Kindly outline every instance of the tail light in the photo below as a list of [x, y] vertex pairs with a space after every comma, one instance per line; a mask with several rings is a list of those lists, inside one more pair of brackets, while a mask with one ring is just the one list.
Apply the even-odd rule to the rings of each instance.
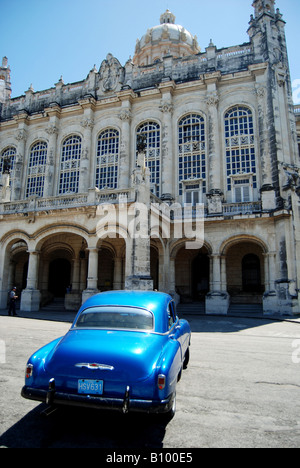
[[31, 364], [27, 364], [26, 368], [25, 375], [27, 379], [31, 377], [33, 372], [33, 365]]
[[165, 388], [166, 380], [166, 376], [163, 374], [159, 374], [158, 377], [158, 386], [159, 390], [163, 390]]

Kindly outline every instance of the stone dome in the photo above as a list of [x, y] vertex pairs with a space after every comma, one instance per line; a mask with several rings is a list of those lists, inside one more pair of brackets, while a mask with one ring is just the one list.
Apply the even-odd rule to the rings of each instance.
[[200, 52], [196, 36], [194, 36], [183, 27], [183, 26], [175, 24], [175, 16], [168, 10], [163, 14], [161, 16], [159, 25], [147, 30], [146, 34], [142, 36], [142, 38], [137, 40], [134, 58], [133, 59], [134, 64], [141, 66], [148, 65], [159, 61], [165, 56], [170, 55], [177, 58], [196, 54]]

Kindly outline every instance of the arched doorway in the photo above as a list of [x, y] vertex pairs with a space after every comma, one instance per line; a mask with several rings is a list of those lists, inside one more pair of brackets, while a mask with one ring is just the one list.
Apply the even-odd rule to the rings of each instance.
[[22, 292], [26, 287], [27, 280], [28, 262], [29, 255], [28, 252], [28, 246], [26, 241], [20, 238], [15, 238], [8, 243], [4, 250], [3, 262], [0, 266], [0, 309], [6, 308], [8, 301], [8, 290], [9, 292], [14, 285], [17, 289], [17, 294], [20, 299]]
[[56, 258], [50, 262], [49, 267], [49, 292], [53, 294], [54, 297], [61, 298], [65, 296], [67, 289], [70, 285], [71, 281], [71, 265], [69, 261], [65, 258]]
[[242, 304], [262, 304], [262, 295], [264, 291], [264, 279], [265, 275], [264, 268], [264, 259], [263, 255], [264, 251], [261, 245], [254, 241], [240, 240], [236, 240], [226, 251], [226, 268], [227, 290], [231, 298], [231, 303]]

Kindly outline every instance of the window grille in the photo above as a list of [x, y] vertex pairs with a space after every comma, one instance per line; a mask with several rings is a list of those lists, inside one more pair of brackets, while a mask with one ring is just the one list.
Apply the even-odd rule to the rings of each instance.
[[59, 189], [59, 194], [70, 193], [77, 193], [79, 185], [80, 162], [81, 154], [81, 137], [74, 135], [67, 138], [64, 142], [62, 147], [61, 162], [60, 172]]
[[40, 141], [32, 146], [30, 153], [28, 167], [27, 181], [26, 188], [26, 197], [29, 197], [35, 195], [39, 197], [43, 196], [45, 176], [46, 163], [47, 157], [47, 143]]
[[100, 134], [98, 140], [97, 153], [96, 176], [96, 187], [100, 189], [117, 189], [118, 185], [118, 173], [119, 151], [119, 132], [114, 129], [107, 129]]
[[229, 110], [225, 115], [225, 135], [226, 157], [227, 190], [232, 190], [232, 175], [239, 174], [252, 173], [253, 189], [257, 188], [256, 164], [255, 145], [255, 140], [252, 111], [249, 108], [241, 106], [235, 106]]
[[201, 115], [195, 114], [190, 114], [181, 119], [179, 123], [179, 195], [182, 195], [184, 190], [184, 184], [181, 182], [191, 179], [202, 179], [202, 190], [204, 194], [206, 191], [206, 155], [205, 132], [205, 126], [204, 119]]

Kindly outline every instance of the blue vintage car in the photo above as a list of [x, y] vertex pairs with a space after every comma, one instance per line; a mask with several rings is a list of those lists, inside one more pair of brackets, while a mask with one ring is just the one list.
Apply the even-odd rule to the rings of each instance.
[[56, 339], [39, 350], [30, 357], [26, 367], [25, 384], [21, 393], [24, 398], [45, 402], [49, 405], [74, 405], [105, 409], [118, 409], [126, 413], [130, 411], [141, 411], [159, 413], [167, 413], [169, 417], [174, 415], [176, 404], [176, 385], [189, 360], [189, 351], [191, 340], [191, 331], [188, 322], [177, 317], [174, 302], [168, 294], [157, 292], [133, 291], [111, 291], [98, 294], [87, 300], [80, 309], [69, 331], [64, 337]]

